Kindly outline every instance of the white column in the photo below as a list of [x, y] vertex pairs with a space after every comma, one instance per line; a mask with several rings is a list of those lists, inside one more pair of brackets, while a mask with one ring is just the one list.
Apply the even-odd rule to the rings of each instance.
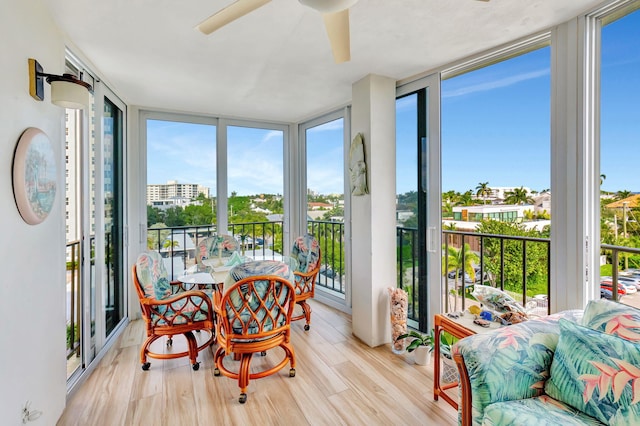
[[353, 334], [371, 347], [390, 342], [389, 313], [387, 287], [396, 287], [396, 266], [395, 195], [396, 191], [395, 176], [395, 80], [377, 75], [368, 75], [353, 85], [352, 92], [351, 138], [358, 133], [363, 133], [367, 168], [368, 195], [351, 197], [352, 239], [352, 316]]
[[593, 90], [593, 60], [584, 42], [585, 20], [576, 18], [557, 27], [552, 33], [552, 85], [551, 162], [552, 216], [551, 247], [551, 311], [555, 312], [567, 309], [583, 308], [596, 294], [599, 275], [598, 253], [599, 243], [599, 176], [594, 124], [595, 120]]

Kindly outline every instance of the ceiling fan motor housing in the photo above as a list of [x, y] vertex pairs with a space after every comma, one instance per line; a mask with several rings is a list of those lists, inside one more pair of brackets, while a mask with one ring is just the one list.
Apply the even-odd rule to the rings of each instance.
[[354, 5], [358, 0], [299, 0], [300, 3], [322, 13], [333, 13], [347, 9]]

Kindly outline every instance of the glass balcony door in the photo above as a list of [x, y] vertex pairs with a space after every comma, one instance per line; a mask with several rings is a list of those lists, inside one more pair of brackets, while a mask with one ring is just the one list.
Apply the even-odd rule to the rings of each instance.
[[431, 328], [430, 319], [432, 313], [439, 312], [443, 296], [440, 289], [440, 268], [441, 224], [440, 185], [439, 76], [433, 75], [404, 87], [398, 88], [396, 106], [396, 221], [397, 243], [398, 287], [403, 288], [409, 294], [409, 321], [411, 326], [426, 331]]

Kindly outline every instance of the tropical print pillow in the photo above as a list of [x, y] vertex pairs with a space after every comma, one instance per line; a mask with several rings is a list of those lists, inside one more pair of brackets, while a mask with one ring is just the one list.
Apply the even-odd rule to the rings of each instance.
[[609, 425], [640, 425], [640, 346], [619, 337], [593, 330], [565, 320], [560, 320], [560, 336], [551, 367], [551, 376], [545, 386], [546, 393], [551, 397], [567, 404]]
[[312, 234], [306, 234], [306, 235], [298, 237], [295, 241], [293, 245], [291, 257], [297, 260], [298, 264], [297, 272], [307, 273], [312, 271], [317, 268], [320, 254], [320, 248], [317, 240]]
[[[534, 397], [542, 394], [545, 382], [549, 376], [549, 370], [559, 335], [558, 318], [566, 318], [576, 321], [582, 317], [582, 310], [570, 310], [521, 323], [503, 327], [493, 331], [469, 336], [458, 341], [453, 347], [453, 351], [462, 354], [469, 377], [472, 397], [471, 406], [473, 424], [477, 425], [482, 423], [485, 407], [495, 402], [508, 401]], [[508, 384], [504, 379], [508, 377]]]
[[640, 342], [640, 310], [630, 306], [619, 303], [609, 301], [604, 299], [590, 301], [586, 307], [582, 323], [585, 326], [594, 330], [616, 335], [627, 340], [636, 342]]
[[171, 286], [168, 278], [168, 274], [164, 266], [162, 258], [158, 252], [150, 251], [139, 254], [136, 263], [136, 269], [139, 282], [146, 297], [161, 300], [168, 297], [172, 294]]

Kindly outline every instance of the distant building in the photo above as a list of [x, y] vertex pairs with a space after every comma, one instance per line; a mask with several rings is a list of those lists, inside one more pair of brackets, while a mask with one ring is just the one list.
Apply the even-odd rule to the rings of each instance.
[[491, 193], [487, 199], [491, 199], [504, 200], [507, 196], [507, 192], [513, 192], [517, 188], [523, 188], [529, 196], [532, 194], [531, 189], [527, 187], [523, 187], [517, 186], [519, 187], [490, 187]]
[[534, 211], [537, 213], [545, 211], [550, 214], [551, 208], [551, 195], [549, 192], [545, 192], [533, 197], [534, 203]]
[[479, 205], [475, 206], [457, 206], [453, 207], [453, 217], [454, 221], [473, 222], [480, 222], [485, 219], [492, 219], [507, 222], [522, 222], [524, 218], [524, 212], [528, 210], [534, 210], [534, 205]]
[[309, 202], [308, 205], [308, 210], [331, 210], [334, 206], [331, 204], [319, 202]]
[[640, 194], [635, 194], [623, 199], [607, 204], [605, 208], [612, 209], [622, 209], [623, 207], [630, 208], [636, 208], [640, 207]]
[[[165, 184], [153, 184], [147, 185], [147, 205], [154, 205], [154, 203], [162, 205], [184, 205], [186, 204], [177, 201], [185, 199], [191, 200], [202, 194], [209, 199], [210, 193], [209, 188], [196, 184], [183, 184], [176, 181], [169, 181]], [[192, 203], [190, 202], [185, 205], [190, 205]]]

